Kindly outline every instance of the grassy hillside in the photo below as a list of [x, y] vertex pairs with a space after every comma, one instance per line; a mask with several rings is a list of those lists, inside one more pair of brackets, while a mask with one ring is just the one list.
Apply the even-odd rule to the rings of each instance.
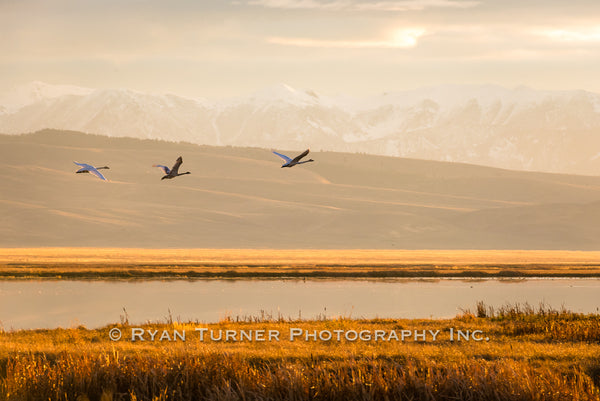
[[[280, 160], [268, 150], [253, 148], [208, 147], [188, 144], [98, 136], [72, 132], [44, 131], [33, 134], [16, 136], [0, 136], [0, 247], [47, 246], [82, 246], [168, 248], [255, 248], [494, 249], [600, 249], [600, 178], [510, 171], [469, 165], [373, 156], [312, 151], [311, 156], [317, 162], [286, 169], [280, 168]], [[172, 165], [180, 154], [184, 159], [181, 171], [191, 171], [191, 175], [160, 181], [161, 171], [152, 164]], [[105, 175], [110, 181], [105, 183], [88, 174], [77, 174], [73, 161], [110, 166]], [[302, 150], [279, 150], [292, 155]]]

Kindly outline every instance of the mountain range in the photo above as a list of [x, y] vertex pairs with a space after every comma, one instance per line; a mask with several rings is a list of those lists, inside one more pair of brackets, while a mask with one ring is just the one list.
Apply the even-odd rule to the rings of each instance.
[[310, 147], [314, 150], [357, 153], [468, 163], [518, 170], [597, 175], [600, 170], [600, 94], [583, 91], [542, 91], [524, 87], [511, 89], [490, 85], [475, 86], [449, 85], [363, 97], [321, 95], [309, 90], [299, 90], [283, 84], [260, 91], [249, 96], [216, 100], [188, 98], [169, 94], [152, 94], [123, 89], [94, 89], [34, 82], [0, 95], [0, 133], [15, 134], [33, 132], [47, 128], [78, 131], [114, 137], [126, 137], [219, 146], [251, 147], [302, 150]]

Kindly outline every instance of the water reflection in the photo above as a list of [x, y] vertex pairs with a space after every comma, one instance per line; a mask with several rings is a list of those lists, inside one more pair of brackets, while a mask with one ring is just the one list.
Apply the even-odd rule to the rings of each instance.
[[508, 303], [527, 303], [537, 306], [541, 301], [555, 308], [565, 307], [576, 312], [598, 312], [600, 279], [533, 279], [469, 280], [444, 279], [428, 280], [403, 279], [399, 280], [232, 280], [166, 281], [0, 281], [0, 321], [4, 329], [71, 327], [81, 325], [91, 328], [119, 322], [125, 309], [131, 323], [160, 320], [165, 321], [169, 316], [186, 321], [214, 322], [229, 316], [258, 316], [262, 313], [293, 318], [314, 318], [318, 316], [364, 318], [438, 318], [453, 317], [464, 308], [473, 308], [479, 300], [496, 307]]

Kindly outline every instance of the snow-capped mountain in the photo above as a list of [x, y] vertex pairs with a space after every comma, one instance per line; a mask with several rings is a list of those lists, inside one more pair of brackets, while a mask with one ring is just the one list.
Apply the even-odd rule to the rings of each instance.
[[53, 86], [37, 82], [0, 97], [0, 133], [15, 134], [35, 131], [47, 128], [66, 129], [106, 135], [184, 141], [200, 144], [244, 146], [299, 150], [310, 146], [315, 150], [343, 151], [471, 163], [514, 169], [589, 174], [596, 175], [600, 170], [600, 95], [584, 91], [539, 91], [524, 87], [509, 89], [491, 85], [475, 86], [448, 85], [362, 98], [340, 96], [332, 97], [280, 85], [243, 97], [214, 101], [186, 98], [174, 95], [155, 95], [126, 90], [95, 90], [70, 86]]
[[37, 81], [13, 88], [6, 93], [0, 95], [0, 114], [18, 111], [22, 107], [35, 103], [44, 99], [50, 99], [70, 95], [84, 96], [93, 92], [93, 89], [80, 87], [71, 85], [52, 85]]

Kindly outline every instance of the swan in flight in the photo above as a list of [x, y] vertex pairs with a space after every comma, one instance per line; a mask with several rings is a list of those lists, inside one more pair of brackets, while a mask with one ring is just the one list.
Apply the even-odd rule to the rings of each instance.
[[178, 173], [179, 168], [181, 165], [183, 161], [181, 155], [176, 161], [172, 168], [170, 170], [167, 166], [161, 165], [153, 165], [153, 167], [157, 167], [162, 168], [166, 175], [161, 178], [161, 180], [164, 179], [171, 179], [178, 176], [189, 174], [191, 174], [189, 171], [184, 173]]
[[85, 163], [81, 163], [73, 162], [77, 165], [81, 167], [76, 173], [91, 173], [95, 175], [99, 178], [106, 181], [108, 180], [97, 170], [102, 169], [109, 169], [109, 167], [108, 166], [98, 167], [97, 168], [91, 165]]
[[309, 149], [308, 149], [293, 159], [289, 157], [280, 153], [273, 151], [273, 153], [282, 158], [285, 162], [281, 167], [283, 168], [286, 167], [292, 167], [298, 164], [312, 162], [315, 160], [311, 159], [303, 161], [299, 161], [309, 153]]

